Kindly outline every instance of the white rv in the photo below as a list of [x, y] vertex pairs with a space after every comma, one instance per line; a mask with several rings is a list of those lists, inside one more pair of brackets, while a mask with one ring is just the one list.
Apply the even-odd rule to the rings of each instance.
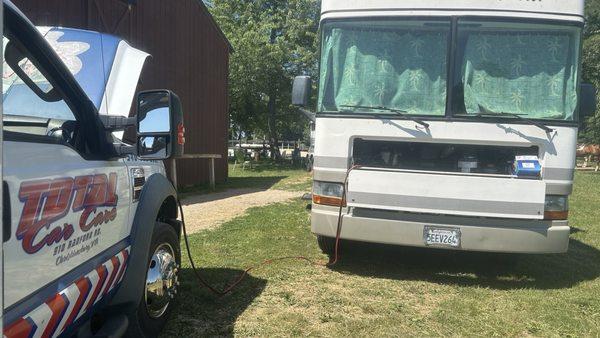
[[[579, 120], [594, 110], [596, 92], [592, 86], [580, 84], [580, 56], [584, 8], [584, 0], [463, 0], [451, 1], [429, 0], [349, 0], [343, 1], [323, 0], [321, 23], [322, 40], [315, 137], [312, 228], [323, 250], [331, 255], [338, 225], [338, 212], [343, 216], [340, 239], [411, 246], [483, 251], [533, 253], [561, 253], [567, 251], [569, 242], [568, 197], [572, 191]], [[309, 96], [310, 78], [300, 76], [295, 80], [293, 97], [295, 105], [306, 106]]]

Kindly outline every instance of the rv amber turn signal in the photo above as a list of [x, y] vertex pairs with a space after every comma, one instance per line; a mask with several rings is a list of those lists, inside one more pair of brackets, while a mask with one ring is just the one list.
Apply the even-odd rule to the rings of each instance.
[[568, 218], [569, 212], [567, 211], [545, 211], [544, 215], [544, 219], [547, 220], [567, 220]]
[[549, 220], [564, 220], [568, 219], [569, 210], [568, 205], [568, 196], [563, 196], [550, 195], [546, 196], [545, 205], [544, 219]]
[[318, 181], [314, 181], [313, 186], [313, 197], [312, 199], [314, 204], [333, 206], [345, 205], [345, 201], [342, 200], [343, 194], [343, 184], [339, 183], [326, 182]]
[[313, 194], [313, 198], [312, 200], [314, 204], [340, 207], [338, 206], [342, 205], [340, 206], [345, 206], [345, 201], [344, 201], [340, 198], [335, 197], [331, 197], [316, 195]]

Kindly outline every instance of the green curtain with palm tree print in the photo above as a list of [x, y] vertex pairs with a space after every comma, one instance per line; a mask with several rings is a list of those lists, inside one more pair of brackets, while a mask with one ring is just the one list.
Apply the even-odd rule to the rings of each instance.
[[560, 119], [572, 119], [577, 103], [577, 73], [577, 56], [571, 53], [575, 48], [569, 34], [561, 33], [550, 34], [546, 33], [510, 32], [467, 32], [463, 68], [464, 100], [467, 114], [475, 114], [487, 111], [517, 113], [537, 118]]
[[321, 80], [319, 102], [319, 111], [337, 111], [344, 110], [343, 105], [382, 106], [404, 110], [412, 114], [435, 115], [444, 115], [446, 103], [447, 48], [448, 28], [443, 31], [439, 29], [350, 29], [332, 28], [324, 36], [321, 65]]

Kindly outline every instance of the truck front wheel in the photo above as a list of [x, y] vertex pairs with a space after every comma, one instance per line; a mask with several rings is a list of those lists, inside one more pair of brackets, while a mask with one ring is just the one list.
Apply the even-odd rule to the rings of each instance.
[[171, 312], [179, 284], [178, 277], [178, 271], [180, 264], [180, 243], [176, 232], [173, 227], [168, 224], [156, 222], [150, 248], [149, 260], [147, 263], [147, 272], [144, 292], [138, 307], [138, 315], [139, 325], [145, 336], [150, 337], [156, 336], [162, 329], [165, 325], [169, 314]]

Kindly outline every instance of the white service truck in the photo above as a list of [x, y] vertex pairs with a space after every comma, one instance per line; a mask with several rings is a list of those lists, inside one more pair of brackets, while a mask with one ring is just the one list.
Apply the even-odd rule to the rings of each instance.
[[[182, 155], [184, 140], [182, 109], [177, 96], [167, 90], [141, 92], [136, 98], [137, 117], [128, 117], [141, 70], [147, 55], [114, 36], [75, 29], [43, 27], [38, 29], [9, 0], [3, 2], [4, 17], [3, 120], [3, 222], [4, 282], [3, 337], [110, 336], [156, 336], [164, 325], [177, 291], [181, 225], [178, 221], [176, 190], [167, 178], [162, 160]], [[128, 126], [137, 127], [134, 145], [122, 142], [123, 129]]]
[[[595, 89], [581, 83], [581, 37], [584, 24], [584, 0], [523, 1], [519, 0], [396, 0], [348, 1], [322, 0], [321, 29], [322, 38], [315, 139], [312, 229], [325, 253], [332, 253], [338, 225], [338, 209], [343, 206], [342, 239], [410, 246], [481, 251], [527, 253], [561, 253], [567, 251], [569, 242], [568, 198], [572, 191], [579, 120], [595, 110]], [[293, 93], [294, 104], [306, 107], [310, 96], [310, 77], [295, 78]], [[347, 174], [348, 181], [344, 200], [344, 182]]]

